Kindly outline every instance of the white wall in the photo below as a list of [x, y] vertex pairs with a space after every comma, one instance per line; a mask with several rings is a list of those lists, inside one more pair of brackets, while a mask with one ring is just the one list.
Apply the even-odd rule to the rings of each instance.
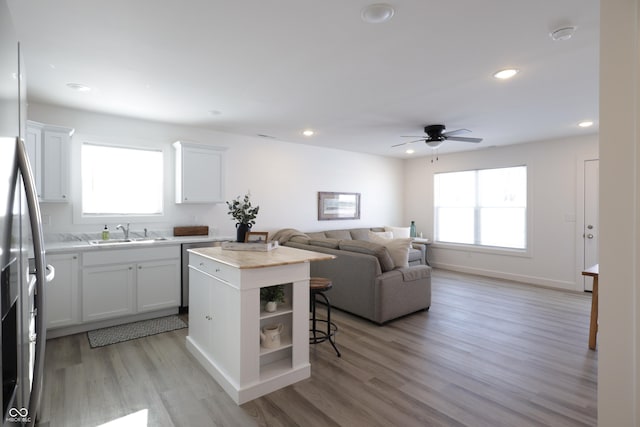
[[433, 238], [433, 173], [453, 171], [526, 165], [528, 170], [529, 204], [531, 222], [529, 238], [530, 252], [528, 256], [508, 255], [433, 245], [430, 259], [433, 265], [443, 268], [573, 290], [582, 290], [581, 266], [577, 261], [577, 253], [580, 249], [582, 232], [580, 198], [578, 192], [584, 160], [598, 158], [598, 138], [592, 134], [583, 137], [522, 144], [449, 154], [439, 156], [439, 160], [432, 162], [432, 157], [408, 160], [405, 167], [405, 189], [406, 193], [405, 210], [408, 219], [416, 221], [418, 231], [422, 231], [425, 237]]
[[[130, 119], [40, 104], [29, 104], [28, 119], [50, 124], [73, 127], [71, 177], [72, 203], [58, 204], [48, 203], [42, 205], [43, 218], [51, 222], [45, 225], [45, 233], [72, 232], [99, 232], [104, 225], [82, 223], [73, 217], [73, 203], [78, 203], [80, 192], [79, 148], [82, 141], [88, 140], [164, 148], [170, 156], [166, 160], [168, 175], [165, 179], [165, 218], [153, 223], [130, 221], [132, 230], [140, 230], [144, 228], [166, 230], [178, 225], [207, 225], [219, 235], [234, 236], [235, 224], [227, 213], [227, 204], [211, 205], [178, 205], [174, 204], [173, 153], [171, 145], [175, 140], [187, 140], [227, 147], [226, 174], [226, 199], [230, 200], [251, 190], [253, 204], [261, 207], [254, 230], [269, 231], [290, 227], [308, 231], [326, 229], [397, 225], [402, 218], [403, 179], [402, 160], [276, 141], [271, 139], [242, 136], [203, 129]], [[361, 220], [317, 221], [317, 191], [361, 192]], [[108, 223], [113, 234], [118, 222], [128, 221], [124, 219]], [[145, 173], [142, 164], [140, 173]]]

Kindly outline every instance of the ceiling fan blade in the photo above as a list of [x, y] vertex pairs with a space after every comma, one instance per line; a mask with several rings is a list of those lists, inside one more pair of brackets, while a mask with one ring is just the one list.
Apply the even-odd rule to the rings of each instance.
[[418, 138], [422, 138], [426, 137], [423, 135], [419, 135], [421, 136], [399, 136], [401, 137], [405, 137]]
[[454, 137], [447, 137], [447, 140], [458, 141], [466, 142], [477, 143], [481, 142], [483, 140], [482, 138], [464, 137], [458, 137], [452, 136]]
[[405, 142], [393, 145], [391, 146], [394, 147], [400, 146], [404, 145], [409, 144], [420, 141], [426, 141], [426, 139], [424, 138], [422, 139], [420, 139], [412, 141]]
[[459, 129], [450, 131], [446, 131], [442, 133], [442, 136], [451, 136], [456, 135], [462, 133], [470, 133], [471, 131], [467, 129], [463, 128]]

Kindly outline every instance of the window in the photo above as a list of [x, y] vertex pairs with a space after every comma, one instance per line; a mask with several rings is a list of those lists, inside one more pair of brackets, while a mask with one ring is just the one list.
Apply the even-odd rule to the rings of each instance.
[[163, 211], [163, 152], [158, 149], [147, 149], [129, 148], [89, 143], [83, 143], [81, 150], [82, 210], [82, 214], [86, 216], [141, 215], [160, 215]]
[[526, 230], [527, 174], [527, 166], [479, 170], [434, 174], [435, 241], [442, 242], [519, 249], [525, 249], [527, 240]]

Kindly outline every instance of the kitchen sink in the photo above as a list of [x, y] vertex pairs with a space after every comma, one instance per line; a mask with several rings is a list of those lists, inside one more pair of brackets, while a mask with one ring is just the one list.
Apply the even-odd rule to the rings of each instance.
[[122, 239], [97, 240], [90, 240], [89, 243], [91, 245], [97, 245], [99, 246], [112, 245], [135, 244], [152, 243], [159, 241], [165, 241], [168, 239], [164, 237], [158, 237], [152, 238], [147, 238]]

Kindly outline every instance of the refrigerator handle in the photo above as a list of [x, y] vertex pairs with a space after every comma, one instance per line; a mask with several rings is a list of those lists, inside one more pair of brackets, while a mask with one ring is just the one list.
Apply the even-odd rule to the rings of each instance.
[[37, 315], [35, 321], [35, 329], [36, 335], [33, 379], [29, 403], [28, 413], [30, 417], [30, 426], [34, 425], [39, 409], [42, 387], [46, 338], [45, 311], [45, 290], [46, 272], [44, 244], [40, 211], [34, 178], [25, 145], [23, 139], [17, 138], [17, 148], [18, 166], [24, 182], [34, 248], [36, 286], [35, 299], [35, 306], [37, 310]]

